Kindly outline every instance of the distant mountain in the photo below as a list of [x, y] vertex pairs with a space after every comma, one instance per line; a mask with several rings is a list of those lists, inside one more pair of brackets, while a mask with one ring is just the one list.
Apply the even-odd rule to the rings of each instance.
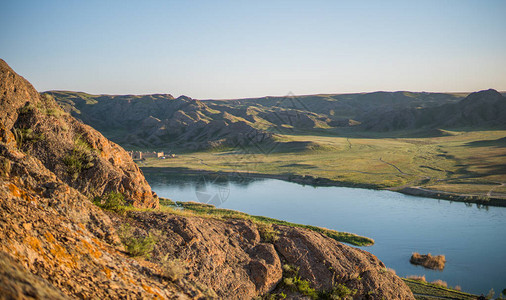
[[377, 114], [365, 116], [361, 126], [364, 130], [383, 131], [406, 130], [416, 129], [433, 128], [457, 129], [462, 128], [487, 129], [506, 128], [506, 98], [498, 92], [492, 89], [471, 93], [464, 99], [456, 103], [450, 103], [435, 107], [395, 109]]
[[80, 92], [52, 91], [44, 93], [52, 96], [64, 109], [78, 119], [102, 132], [105, 136], [127, 148], [177, 149], [194, 150], [221, 147], [248, 146], [253, 144], [274, 143], [282, 134], [336, 134], [344, 130], [366, 135], [370, 132], [401, 131], [413, 131], [430, 128], [504, 128], [504, 96], [493, 90], [488, 90], [471, 94], [412, 92], [383, 92], [348, 94], [271, 97], [229, 100], [197, 100], [184, 96], [176, 98], [169, 94], [138, 95], [92, 95]]
[[109, 138], [125, 147], [136, 148], [184, 147], [193, 150], [224, 146], [248, 144], [252, 142], [264, 142], [272, 139], [272, 134], [254, 128], [250, 122], [227, 112], [212, 109], [202, 101], [196, 100], [183, 96], [176, 98], [167, 94], [146, 95], [142, 96], [126, 95], [118, 96], [102, 95], [57, 91], [53, 91], [45, 93], [54, 97], [67, 112], [71, 111], [72, 115], [102, 132]]

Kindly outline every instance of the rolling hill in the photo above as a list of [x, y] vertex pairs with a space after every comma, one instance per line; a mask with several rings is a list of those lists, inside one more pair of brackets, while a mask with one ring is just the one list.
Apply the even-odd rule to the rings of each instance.
[[470, 94], [444, 93], [383, 92], [348, 94], [271, 97], [229, 100], [197, 100], [184, 96], [176, 98], [169, 94], [135, 95], [92, 95], [80, 92], [51, 91], [44, 93], [55, 98], [65, 111], [101, 132], [107, 137], [125, 147], [132, 149], [182, 149], [190, 151], [251, 145], [282, 142], [282, 135], [308, 134], [337, 136], [355, 134], [366, 136], [384, 132], [402, 132], [404, 136], [415, 136], [421, 134], [436, 136], [441, 134], [440, 129], [505, 129], [506, 99], [494, 89]]

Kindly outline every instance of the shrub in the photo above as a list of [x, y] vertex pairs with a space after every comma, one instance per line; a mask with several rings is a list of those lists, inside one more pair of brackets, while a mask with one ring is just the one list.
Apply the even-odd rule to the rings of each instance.
[[439, 279], [431, 282], [432, 284], [446, 288], [448, 287], [447, 283], [446, 282]]
[[462, 290], [461, 286], [457, 285], [453, 288], [455, 289], [453, 290], [460, 291]]
[[495, 292], [493, 288], [491, 288], [486, 297], [488, 299], [493, 299], [493, 298], [495, 294]]
[[187, 273], [185, 268], [181, 260], [177, 259], [173, 259], [173, 260], [168, 259], [168, 255], [166, 255], [162, 260], [162, 267], [163, 275], [173, 281], [176, 281], [183, 278], [186, 274]]
[[322, 299], [352, 299], [353, 295], [355, 295], [357, 291], [358, 290], [348, 288], [345, 284], [339, 284], [333, 287], [333, 289], [326, 293], [320, 293], [319, 298]]
[[125, 204], [124, 195], [118, 192], [109, 192], [109, 193], [105, 195], [102, 197], [95, 197], [93, 201], [94, 204], [104, 209], [115, 211], [120, 211], [124, 209]]
[[78, 135], [74, 140], [74, 146], [72, 152], [66, 155], [63, 159], [64, 164], [67, 166], [67, 171], [70, 176], [75, 180], [82, 171], [84, 169], [90, 168], [94, 166], [93, 161], [92, 163], [93, 158], [92, 154], [93, 148]]
[[309, 281], [302, 279], [298, 274], [298, 268], [287, 264], [283, 265], [284, 276], [283, 284], [295, 292], [298, 292], [311, 298], [312, 299], [318, 299], [319, 296], [315, 289], [311, 288]]
[[14, 128], [13, 132], [18, 148], [20, 148], [27, 142], [36, 142], [44, 139], [44, 135], [41, 133], [36, 133], [31, 129], [26, 129]]
[[27, 114], [31, 112], [35, 109], [35, 108], [36, 107], [31, 104], [26, 104], [26, 105], [22, 107], [18, 110], [18, 114], [22, 115], [23, 114]]
[[273, 243], [279, 239], [279, 231], [274, 230], [272, 226], [272, 224], [262, 223], [264, 222], [257, 222], [257, 227], [261, 237], [264, 242]]
[[140, 256], [145, 257], [149, 257], [154, 248], [156, 241], [155, 237], [151, 232], [146, 236], [142, 237], [138, 237], [134, 234], [134, 230], [132, 228], [130, 224], [126, 224], [120, 229], [119, 234], [120, 238], [125, 246], [127, 251], [129, 255], [135, 257]]
[[380, 268], [380, 273], [391, 273], [392, 275], [396, 275], [396, 271], [394, 269], [390, 268], [382, 268], [381, 270]]

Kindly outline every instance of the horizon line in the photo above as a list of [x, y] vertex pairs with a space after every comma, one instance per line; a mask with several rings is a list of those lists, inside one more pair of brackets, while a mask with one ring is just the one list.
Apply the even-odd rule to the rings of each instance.
[[362, 94], [385, 93], [397, 93], [402, 92], [417, 93], [440, 94], [464, 94], [468, 95], [472, 93], [489, 90], [495, 90], [502, 94], [506, 93], [506, 90], [502, 91], [491, 88], [485, 89], [476, 91], [444, 92], [417, 91], [401, 90], [390, 91], [384, 90], [380, 90], [368, 92], [354, 92], [332, 93], [299, 94], [294, 94], [290, 92], [283, 96], [277, 96], [269, 95], [253, 97], [231, 98], [206, 98], [198, 99], [200, 98], [195, 98], [182, 94], [176, 97], [170, 93], [151, 93], [133, 94], [129, 93], [123, 94], [97, 93], [90, 93], [82, 91], [60, 90], [50, 90], [39, 92], [39, 93], [62, 92], [82, 93], [95, 96], [139, 96], [162, 95], [169, 95], [176, 99], [182, 97], [187, 97], [194, 100], [205, 101], [221, 101], [242, 100], [246, 100], [268, 98], [298, 97], [317, 96], [325, 96], [348, 95]]

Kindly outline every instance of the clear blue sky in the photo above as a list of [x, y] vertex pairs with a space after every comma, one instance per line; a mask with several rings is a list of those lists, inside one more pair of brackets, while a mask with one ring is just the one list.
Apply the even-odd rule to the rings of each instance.
[[170, 93], [177, 96], [182, 94], [199, 99], [252, 97], [270, 95], [360, 92], [381, 90], [440, 91], [473, 91], [491, 88], [506, 90], [506, 1], [295, 1], [111, 1], [68, 0], [54, 1], [0, 0], [0, 56], [40, 91], [56, 89], [115, 94]]

